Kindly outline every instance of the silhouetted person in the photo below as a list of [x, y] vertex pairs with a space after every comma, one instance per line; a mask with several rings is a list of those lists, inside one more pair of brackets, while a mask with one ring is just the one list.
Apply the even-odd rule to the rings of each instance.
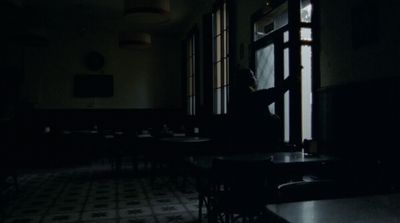
[[231, 120], [230, 132], [231, 142], [231, 147], [233, 150], [246, 151], [258, 151], [262, 152], [269, 151], [271, 152], [277, 150], [282, 140], [282, 131], [283, 133], [281, 122], [278, 116], [271, 113], [268, 106], [282, 96], [289, 86], [294, 83], [295, 79], [294, 77], [287, 78], [281, 86], [261, 90], [257, 90], [257, 80], [252, 70], [247, 68], [239, 69], [237, 84], [232, 90], [232, 92], [229, 103], [229, 112]]

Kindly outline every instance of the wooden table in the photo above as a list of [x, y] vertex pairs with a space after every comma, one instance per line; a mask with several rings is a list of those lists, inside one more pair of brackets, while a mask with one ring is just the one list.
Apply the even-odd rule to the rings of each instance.
[[169, 137], [164, 137], [158, 138], [158, 140], [161, 144], [162, 150], [167, 153], [176, 156], [182, 156], [186, 157], [188, 156], [200, 154], [204, 152], [207, 148], [207, 143], [211, 141], [211, 139], [207, 137], [195, 136], [171, 136]]
[[259, 170], [264, 172], [269, 176], [272, 187], [277, 187], [278, 185], [292, 181], [300, 181], [306, 178], [316, 178], [320, 177], [329, 178], [334, 176], [338, 165], [340, 165], [340, 159], [327, 155], [308, 155], [301, 152], [276, 152], [272, 153], [261, 153], [241, 154], [221, 156], [216, 155], [212, 156], [194, 156], [189, 158], [188, 160], [197, 176], [197, 181], [199, 182], [203, 179], [207, 179], [212, 172], [213, 160], [216, 159], [226, 159], [246, 161], [271, 161], [272, 163], [271, 169], [265, 170]]
[[211, 139], [206, 137], [192, 136], [174, 136], [170, 137], [163, 137], [158, 139], [165, 142], [180, 143], [196, 143], [207, 142], [211, 140]]
[[396, 223], [400, 222], [400, 194], [391, 194], [367, 196], [341, 199], [321, 200], [276, 204], [267, 205], [268, 210], [281, 219], [272, 222], [312, 223], [379, 223], [383, 222], [388, 223]]
[[307, 165], [323, 165], [329, 162], [334, 162], [339, 160], [335, 157], [327, 155], [310, 155], [300, 152], [275, 152], [273, 153], [261, 153], [241, 154], [221, 156], [216, 155], [199, 157], [193, 160], [193, 164], [198, 167], [204, 169], [211, 169], [212, 165], [212, 161], [215, 159], [229, 159], [233, 160], [256, 161], [260, 161], [264, 160], [266, 161], [270, 160], [274, 164], [278, 166]]
[[204, 150], [207, 144], [211, 139], [206, 137], [194, 136], [169, 136], [167, 137], [163, 137], [157, 138], [159, 148], [154, 153], [152, 156], [153, 160], [153, 163], [157, 163], [166, 164], [167, 171], [170, 176], [183, 176], [182, 188], [185, 188], [186, 180], [187, 176], [190, 175], [190, 170], [186, 161], [187, 157], [199, 154]]

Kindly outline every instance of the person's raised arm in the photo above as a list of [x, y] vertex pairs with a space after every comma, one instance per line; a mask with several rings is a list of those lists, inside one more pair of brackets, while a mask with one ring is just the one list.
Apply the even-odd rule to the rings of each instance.
[[297, 84], [299, 80], [299, 76], [289, 76], [289, 77], [285, 79], [281, 85], [272, 88], [255, 91], [256, 97], [263, 101], [267, 105], [269, 105], [274, 102], [280, 97], [288, 90]]
[[277, 87], [277, 90], [281, 93], [279, 94], [283, 94], [288, 90], [296, 85], [300, 80], [300, 76], [294, 75], [292, 75], [288, 77], [283, 81], [282, 85]]

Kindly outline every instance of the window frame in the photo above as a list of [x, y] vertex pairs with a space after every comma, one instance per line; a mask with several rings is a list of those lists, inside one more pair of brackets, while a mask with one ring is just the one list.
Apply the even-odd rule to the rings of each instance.
[[199, 31], [197, 26], [194, 26], [187, 34], [183, 44], [184, 44], [184, 79], [183, 83], [185, 87], [184, 96], [185, 113], [189, 116], [195, 116], [198, 114], [199, 106], [199, 71]]
[[212, 57], [212, 88], [213, 102], [212, 106], [213, 114], [220, 115], [229, 113], [228, 112], [229, 90], [230, 86], [230, 66], [231, 62], [230, 47], [230, 20], [229, 5], [228, 1], [219, 1], [215, 3], [212, 12], [212, 50], [213, 48]]
[[[299, 75], [302, 71], [301, 50], [302, 46], [311, 46], [311, 51], [312, 55], [311, 62], [311, 88], [312, 96], [311, 133], [313, 139], [317, 138], [317, 134], [318, 106], [316, 98], [316, 93], [320, 86], [319, 53], [319, 27], [318, 0], [309, 0], [312, 5], [311, 23], [302, 22], [300, 17], [301, 7], [301, 0], [296, 1], [284, 0], [278, 0], [273, 4], [259, 10], [252, 15], [250, 23], [251, 28], [250, 39], [251, 44], [250, 65], [254, 70], [256, 66], [255, 52], [263, 47], [269, 42], [275, 42], [280, 50], [289, 49], [289, 75]], [[301, 145], [303, 136], [302, 127], [302, 84], [300, 80], [293, 88], [289, 89], [290, 106], [289, 117], [290, 126], [289, 143]], [[255, 39], [255, 24], [269, 14], [287, 2], [288, 18], [288, 24], [277, 29], [258, 39]], [[300, 32], [301, 28], [311, 28], [312, 31], [311, 36], [312, 40], [301, 40]], [[275, 71], [275, 84], [279, 85], [284, 79], [282, 71]], [[283, 102], [283, 98], [278, 100], [278, 106], [283, 106], [278, 109], [278, 115], [282, 117], [284, 108]], [[289, 31], [289, 41], [280, 40], [280, 36], [285, 31]], [[274, 55], [281, 56], [279, 52]], [[278, 57], [277, 61], [282, 60]]]

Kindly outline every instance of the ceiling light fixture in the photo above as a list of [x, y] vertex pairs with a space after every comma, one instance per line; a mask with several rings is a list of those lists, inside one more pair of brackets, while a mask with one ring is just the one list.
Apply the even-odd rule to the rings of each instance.
[[170, 4], [169, 0], [125, 0], [125, 16], [131, 21], [138, 23], [162, 23], [168, 21], [170, 17]]
[[120, 48], [135, 49], [145, 49], [151, 47], [151, 38], [150, 34], [146, 33], [130, 32], [121, 32], [119, 36], [119, 44]]

